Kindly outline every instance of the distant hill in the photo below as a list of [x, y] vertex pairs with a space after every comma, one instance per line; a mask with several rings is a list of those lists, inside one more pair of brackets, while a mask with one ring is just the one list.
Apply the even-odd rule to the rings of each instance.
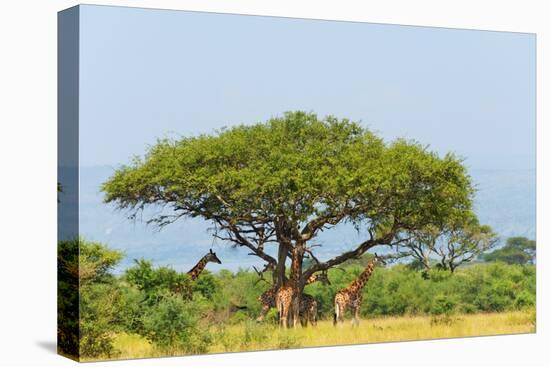
[[[99, 187], [114, 171], [112, 167], [100, 166], [96, 167], [82, 167], [80, 174], [80, 231], [87, 239], [101, 241], [114, 248], [124, 250], [127, 256], [121, 265], [119, 270], [132, 264], [132, 259], [142, 257], [153, 260], [156, 265], [170, 265], [181, 271], [188, 270], [212, 246], [222, 261], [223, 265], [209, 264], [209, 269], [215, 271], [223, 268], [236, 269], [240, 267], [247, 267], [258, 263], [255, 257], [247, 256], [248, 251], [238, 248], [233, 248], [228, 244], [216, 241], [208, 231], [209, 224], [199, 219], [188, 219], [171, 225], [160, 231], [139, 221], [129, 221], [124, 213], [116, 210], [111, 206], [103, 203]], [[524, 236], [535, 239], [535, 170], [469, 170], [477, 189], [475, 204], [475, 209], [482, 223], [489, 224], [503, 239], [512, 236]], [[316, 241], [324, 246], [317, 249], [321, 259], [329, 257], [349, 248], [364, 237], [349, 226], [340, 226], [324, 232]]]

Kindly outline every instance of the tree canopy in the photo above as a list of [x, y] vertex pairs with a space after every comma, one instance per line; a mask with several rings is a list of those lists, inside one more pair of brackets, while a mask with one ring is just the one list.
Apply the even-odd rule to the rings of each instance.
[[534, 264], [536, 257], [536, 242], [525, 237], [509, 237], [507, 240], [505, 245], [501, 248], [493, 251], [484, 255], [484, 260], [489, 262], [494, 261], [501, 261], [510, 264], [520, 264], [524, 265], [529, 264]]
[[462, 264], [470, 262], [485, 252], [493, 248], [498, 242], [498, 238], [489, 225], [481, 225], [476, 217], [472, 212], [470, 215], [465, 215], [448, 222], [441, 227], [429, 225], [407, 233], [408, 238], [396, 247], [394, 258], [412, 258], [413, 262], [411, 265], [428, 270], [434, 265], [440, 269], [454, 271]]
[[[301, 288], [312, 273], [338, 265], [351, 258], [357, 258], [376, 245], [391, 245], [403, 240], [412, 232], [430, 225], [441, 227], [447, 222], [471, 215], [473, 188], [470, 178], [461, 160], [451, 153], [441, 156], [416, 142], [400, 139], [388, 143], [356, 122], [330, 116], [320, 119], [315, 113], [289, 112], [280, 117], [249, 125], [240, 125], [203, 135], [172, 140], [160, 140], [148, 150], [145, 156], [119, 168], [102, 187], [106, 201], [135, 214], [147, 206], [161, 206], [168, 210], [150, 218], [148, 222], [163, 227], [183, 217], [200, 217], [213, 223], [217, 237], [247, 248], [274, 268], [274, 280], [283, 282], [287, 257], [297, 263], [292, 268]], [[352, 223], [365, 233], [365, 239], [349, 251], [329, 259], [319, 260], [309, 242], [323, 230], [345, 222]], [[313, 260], [307, 268], [301, 267], [304, 256]], [[267, 246], [274, 246], [277, 254], [272, 256], [266, 250]]]

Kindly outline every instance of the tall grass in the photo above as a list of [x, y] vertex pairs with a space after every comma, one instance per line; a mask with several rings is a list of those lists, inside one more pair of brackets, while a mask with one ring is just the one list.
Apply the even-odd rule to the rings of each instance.
[[[208, 353], [216, 353], [308, 347], [342, 345], [431, 339], [526, 333], [535, 332], [535, 311], [533, 309], [513, 312], [447, 316], [443, 318], [423, 316], [384, 317], [364, 320], [356, 327], [352, 327], [349, 320], [335, 328], [329, 320], [320, 321], [317, 326], [284, 330], [273, 324], [259, 324], [252, 321], [246, 321], [233, 325], [219, 325], [214, 327], [215, 342], [209, 348]], [[115, 339], [114, 346], [120, 353], [116, 356], [121, 359], [132, 358], [155, 357], [167, 355], [139, 335], [119, 334]], [[174, 351], [171, 355], [184, 355], [182, 351]]]

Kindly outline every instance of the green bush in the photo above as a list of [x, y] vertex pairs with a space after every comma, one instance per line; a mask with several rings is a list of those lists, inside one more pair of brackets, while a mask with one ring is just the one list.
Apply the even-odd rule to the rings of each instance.
[[221, 292], [220, 286], [221, 282], [218, 278], [211, 273], [206, 270], [204, 270], [198, 279], [195, 280], [192, 286], [193, 293], [198, 293], [202, 295], [207, 299], [211, 301], [219, 301], [219, 296]]
[[114, 324], [117, 325], [117, 329], [126, 332], [140, 334], [140, 335], [144, 334], [143, 320], [141, 316], [146, 312], [148, 305], [144, 302], [145, 298], [143, 294], [137, 289], [123, 282], [119, 282], [119, 287], [120, 297], [118, 305], [118, 309], [115, 315], [115, 320]]
[[113, 331], [119, 329], [115, 321], [120, 297], [120, 291], [115, 285], [109, 284], [92, 284], [85, 287], [81, 288], [80, 297], [80, 355], [86, 358], [113, 357], [118, 354], [113, 345]]
[[154, 268], [151, 262], [143, 259], [135, 260], [135, 265], [127, 269], [123, 279], [143, 293], [144, 298], [144, 302], [151, 306], [157, 303], [161, 300], [163, 294], [171, 293], [178, 294], [183, 297], [189, 297], [192, 292], [192, 286], [189, 278], [186, 273], [180, 273], [168, 267], [162, 267]]
[[58, 241], [57, 275], [58, 281], [57, 286], [58, 290], [57, 297], [57, 317], [58, 321], [57, 336], [57, 341], [58, 349], [60, 353], [77, 359], [79, 355], [79, 290], [78, 267], [79, 241], [75, 240], [72, 241]]
[[455, 310], [457, 305], [457, 301], [454, 297], [447, 295], [437, 295], [434, 299], [432, 303], [431, 312], [434, 315], [448, 315], [452, 314]]
[[514, 304], [516, 308], [521, 309], [530, 307], [534, 306], [536, 302], [536, 298], [535, 295], [525, 290], [518, 294], [518, 295], [515, 300]]
[[208, 331], [208, 327], [203, 325], [199, 322], [205, 306], [202, 302], [194, 300], [185, 300], [176, 295], [170, 294], [165, 294], [157, 304], [147, 310], [148, 311], [143, 320], [145, 335], [150, 341], [169, 354], [175, 354], [182, 351], [194, 354], [205, 353], [212, 340]]
[[[154, 267], [150, 261], [139, 260], [121, 276], [112, 275], [111, 270], [123, 255], [100, 244], [80, 240], [59, 242], [59, 344], [61, 352], [87, 358], [112, 357], [118, 354], [113, 345], [113, 337], [118, 333], [134, 333], [145, 337], [166, 354], [203, 353], [213, 341], [213, 332], [226, 335], [224, 324], [245, 323], [244, 334], [223, 347], [232, 348], [237, 344], [261, 343], [269, 327], [275, 327], [278, 315], [274, 308], [270, 310], [263, 325], [254, 323], [261, 306], [257, 299], [260, 294], [271, 286], [270, 279], [259, 281], [256, 273], [244, 270], [234, 272], [223, 270], [216, 274], [205, 272], [193, 283], [186, 274], [167, 267]], [[434, 323], [449, 323], [457, 321], [456, 313], [498, 312], [519, 309], [534, 309], [536, 294], [536, 268], [531, 265], [510, 265], [497, 262], [474, 264], [460, 268], [453, 273], [438, 269], [422, 272], [403, 264], [386, 267], [377, 267], [363, 290], [363, 305], [360, 317], [415, 315], [431, 315]], [[315, 283], [306, 286], [305, 291], [317, 300], [320, 319], [332, 319], [335, 293], [349, 285], [364, 269], [363, 262], [353, 262], [339, 269], [329, 269], [330, 285]], [[295, 339], [284, 338], [279, 341], [281, 349], [299, 346]]]
[[110, 249], [102, 244], [78, 239], [70, 241], [59, 241], [58, 246], [58, 286], [59, 348], [61, 352], [75, 357], [79, 356], [83, 358], [95, 358], [103, 356], [111, 357], [117, 354], [112, 342], [112, 334], [119, 326], [116, 320], [120, 292], [117, 279], [109, 271], [124, 257], [121, 252]]

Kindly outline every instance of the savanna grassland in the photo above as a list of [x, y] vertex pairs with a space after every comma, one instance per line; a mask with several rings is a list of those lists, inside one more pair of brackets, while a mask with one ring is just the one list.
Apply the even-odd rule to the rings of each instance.
[[[261, 325], [251, 321], [217, 328], [215, 333], [216, 337], [207, 353], [235, 352], [342, 345], [419, 340], [509, 334], [531, 333], [535, 331], [535, 313], [534, 309], [520, 311], [467, 315], [457, 315], [450, 317], [411, 316], [385, 317], [363, 320], [356, 328], [349, 323], [334, 327], [332, 321], [326, 320], [319, 322], [316, 327], [298, 327], [294, 329], [282, 329], [275, 325]], [[146, 339], [134, 334], [120, 334], [115, 336], [113, 346], [120, 352], [116, 357], [122, 359], [131, 358], [159, 357], [167, 354], [166, 350], [158, 349]], [[186, 353], [180, 350], [168, 351], [168, 355], [181, 355]]]
[[319, 304], [317, 325], [284, 330], [277, 325], [277, 310], [271, 309], [264, 322], [256, 322], [261, 306], [257, 297], [271, 285], [266, 281], [258, 281], [258, 273], [246, 270], [235, 272], [223, 270], [215, 274], [205, 271], [192, 283], [187, 276], [168, 267], [156, 267], [146, 260], [139, 260], [121, 275], [112, 275], [111, 269], [124, 255], [101, 244], [79, 240], [60, 243], [61, 249], [80, 247], [79, 267], [72, 267], [66, 251], [61, 251], [65, 262], [61, 262], [61, 274], [60, 291], [72, 293], [71, 284], [80, 284], [80, 298], [60, 297], [60, 322], [69, 324], [73, 321], [66, 317], [76, 306], [80, 313], [80, 338], [64, 334], [65, 340], [77, 347], [83, 360], [117, 359], [309, 347], [489, 335], [528, 333], [535, 332], [535, 267], [531, 265], [512, 265], [501, 262], [476, 263], [451, 272], [442, 270], [420, 271], [409, 265], [379, 266], [373, 273], [364, 291], [360, 326], [352, 327], [349, 313], [344, 324], [335, 327], [332, 322], [334, 295], [362, 272], [369, 256], [348, 263], [329, 272], [330, 285], [316, 283], [306, 286], [305, 293], [313, 296]]

